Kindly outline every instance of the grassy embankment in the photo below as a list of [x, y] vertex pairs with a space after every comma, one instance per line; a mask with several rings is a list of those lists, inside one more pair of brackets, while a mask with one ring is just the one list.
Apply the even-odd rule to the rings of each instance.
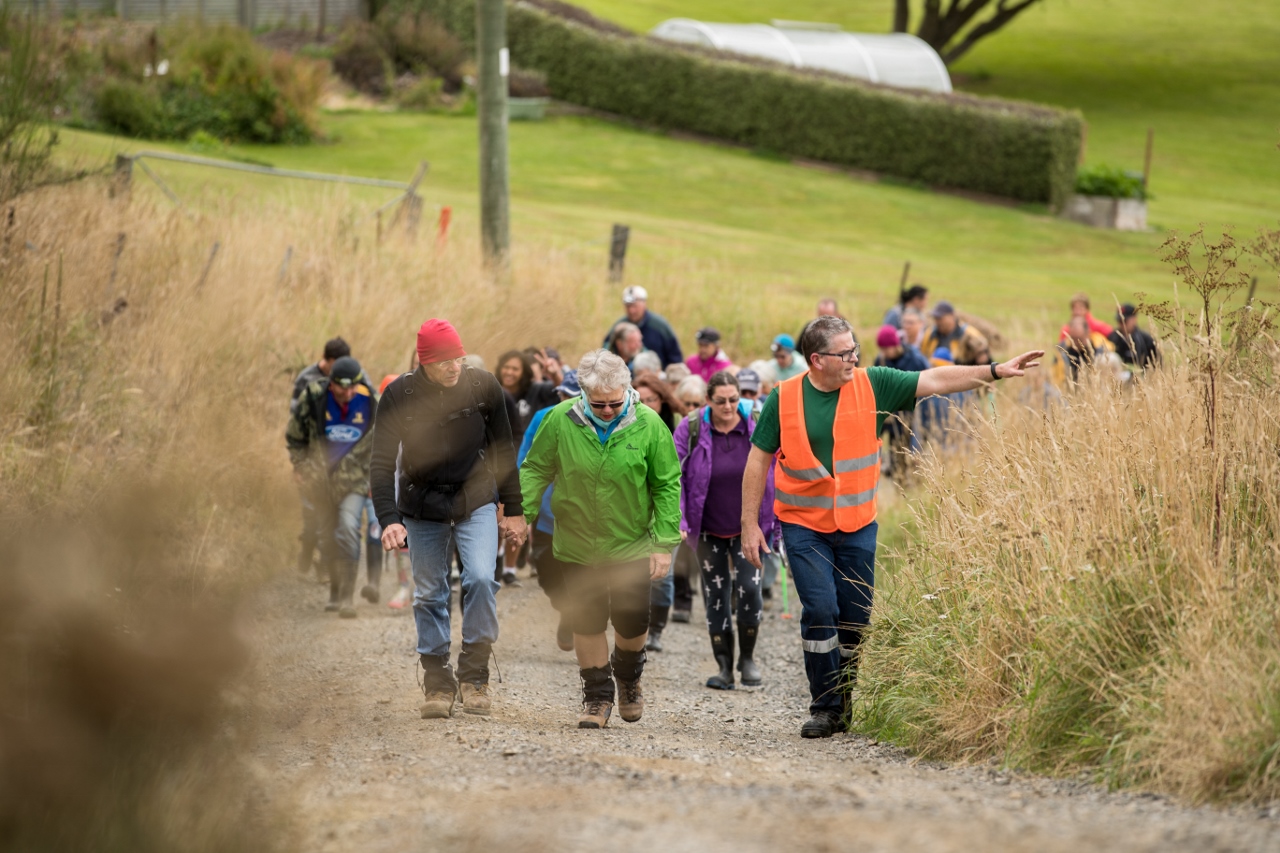
[[[591, 119], [565, 117], [538, 124], [512, 124], [512, 184], [515, 240], [564, 246], [602, 258], [610, 223], [623, 220], [634, 226], [632, 270], [697, 264], [744, 294], [769, 298], [772, 316], [804, 316], [819, 295], [842, 296], [862, 330], [871, 330], [892, 293], [904, 260], [941, 295], [1002, 321], [1030, 317], [1032, 327], [1051, 326], [1069, 293], [1084, 289], [1101, 304], [1140, 291], [1167, 296], [1171, 286], [1155, 255], [1162, 235], [1104, 234], [1027, 211], [972, 203], [961, 199], [773, 162], [741, 151], [680, 141]], [[1280, 20], [1264, 3], [1222, 12], [1197, 5], [1126, 4], [1124, 9], [1090, 3], [1045, 4], [975, 50], [956, 70], [968, 90], [1080, 107], [1090, 124], [1089, 160], [1140, 168], [1146, 126], [1157, 128], [1151, 220], [1159, 228], [1191, 229], [1200, 221], [1249, 229], [1274, 221], [1280, 211], [1269, 192], [1278, 171], [1272, 153], [1280, 120], [1277, 59], [1269, 49]], [[323, 122], [338, 144], [286, 149], [244, 147], [232, 151], [283, 166], [405, 178], [422, 158], [432, 161], [427, 200], [454, 207], [463, 235], [475, 233], [475, 132], [473, 120], [409, 115], [345, 113], [328, 115]], [[838, 21], [851, 28], [883, 28], [878, 4], [752, 4], [691, 4], [683, 13], [710, 19], [764, 20], [776, 15]], [[683, 287], [659, 287], [654, 305], [680, 317], [684, 336], [705, 322], [736, 326], [738, 310], [712, 298], [692, 305]], [[228, 188], [280, 191], [280, 187], [167, 164], [157, 167], [182, 193], [210, 181]], [[661, 3], [587, 2], [589, 9], [645, 29], [672, 12]], [[68, 133], [64, 152], [92, 161], [115, 149], [154, 146]], [[728, 342], [735, 354], [758, 352], [775, 324], [750, 322]], [[292, 186], [295, 199], [308, 197], [307, 187]]]

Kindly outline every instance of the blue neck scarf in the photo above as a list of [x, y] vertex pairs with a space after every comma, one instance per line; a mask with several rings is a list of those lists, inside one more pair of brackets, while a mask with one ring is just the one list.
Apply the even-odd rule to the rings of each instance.
[[621, 411], [611, 421], [605, 421], [595, 414], [588, 398], [584, 393], [582, 410], [584, 414], [594, 427], [602, 444], [606, 441], [613, 431], [629, 413], [633, 404], [633, 394], [638, 398], [638, 393], [629, 389], [626, 394], [625, 402]]

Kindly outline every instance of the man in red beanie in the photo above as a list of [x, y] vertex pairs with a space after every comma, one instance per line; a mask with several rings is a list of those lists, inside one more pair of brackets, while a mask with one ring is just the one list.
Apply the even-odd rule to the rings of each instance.
[[[417, 345], [420, 367], [388, 384], [378, 406], [371, 467], [371, 489], [386, 551], [408, 545], [416, 590], [413, 604], [425, 699], [421, 712], [423, 719], [449, 717], [460, 692], [465, 713], [487, 716], [492, 708], [487, 669], [492, 645], [498, 638], [496, 595], [499, 585], [492, 576], [501, 537], [521, 544], [526, 534], [516, 455], [502, 389], [494, 375], [465, 365], [465, 351], [457, 331], [446, 320], [430, 319], [418, 331]], [[450, 594], [448, 558], [451, 540], [456, 543], [462, 565], [463, 626], [456, 678], [450, 664]]]

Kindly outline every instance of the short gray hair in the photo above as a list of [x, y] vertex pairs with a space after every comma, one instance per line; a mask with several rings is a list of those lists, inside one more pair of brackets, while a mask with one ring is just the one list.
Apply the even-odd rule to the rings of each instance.
[[811, 365], [810, 358], [812, 354], [829, 351], [832, 339], [841, 334], [852, 332], [852, 325], [846, 320], [838, 316], [825, 315], [817, 318], [809, 322], [802, 331], [798, 346], [807, 367]]
[[615, 343], [631, 336], [633, 332], [637, 335], [642, 335], [641, 329], [636, 325], [627, 321], [621, 321], [614, 327], [610, 342]]
[[585, 394], [610, 390], [622, 390], [630, 387], [631, 375], [625, 362], [618, 356], [604, 349], [587, 352], [582, 358], [578, 367], [578, 381]]
[[675, 389], [676, 396], [684, 403], [687, 397], [701, 401], [707, 397], [707, 384], [699, 375], [690, 375], [682, 380]]
[[655, 352], [646, 350], [641, 352], [636, 355], [632, 362], [632, 372], [638, 374], [646, 371], [658, 374], [662, 373], [662, 367], [661, 360]]

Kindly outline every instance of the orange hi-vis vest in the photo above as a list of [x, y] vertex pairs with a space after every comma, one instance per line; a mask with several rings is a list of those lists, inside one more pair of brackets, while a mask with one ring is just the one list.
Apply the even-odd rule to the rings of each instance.
[[806, 428], [803, 400], [802, 374], [779, 384], [780, 447], [775, 474], [775, 512], [778, 519], [824, 533], [857, 531], [874, 521], [877, 513], [876, 494], [880, 471], [879, 450], [880, 444], [876, 428], [876, 404], [872, 386], [866, 369], [858, 369], [851, 380], [840, 389], [834, 425], [833, 474], [813, 454]]

